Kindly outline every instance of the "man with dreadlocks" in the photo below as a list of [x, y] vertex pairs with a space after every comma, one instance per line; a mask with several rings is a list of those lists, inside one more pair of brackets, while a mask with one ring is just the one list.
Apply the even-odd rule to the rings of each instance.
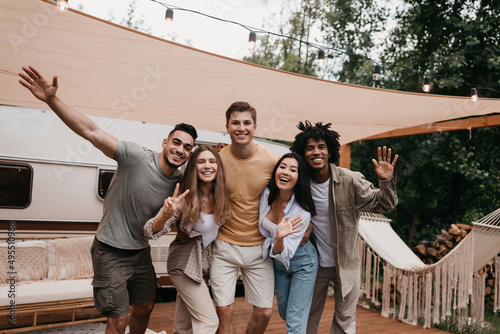
[[314, 126], [308, 121], [298, 123], [299, 133], [292, 144], [291, 150], [303, 156], [308, 165], [309, 174], [311, 178], [311, 190], [317, 214], [311, 219], [313, 227], [313, 238], [317, 247], [319, 258], [319, 265], [307, 328], [307, 334], [317, 333], [319, 323], [324, 307], [330, 279], [334, 281], [335, 312], [332, 322], [331, 333], [355, 333], [356, 317], [356, 308], [360, 286], [360, 260], [357, 246], [358, 228], [360, 212], [388, 213], [397, 205], [397, 197], [393, 180], [393, 171], [398, 157], [397, 154], [391, 164], [391, 149], [378, 147], [378, 160], [372, 159], [375, 172], [379, 180], [379, 189], [375, 188], [372, 183], [366, 180], [362, 174], [334, 165], [339, 158], [339, 134], [330, 129], [331, 123], [325, 124], [318, 122]]

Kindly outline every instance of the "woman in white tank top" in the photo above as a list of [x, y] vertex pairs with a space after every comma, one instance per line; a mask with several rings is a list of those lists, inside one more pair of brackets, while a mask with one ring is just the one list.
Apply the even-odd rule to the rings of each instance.
[[218, 153], [213, 147], [206, 145], [201, 145], [193, 153], [188, 162], [183, 176], [172, 197], [165, 200], [165, 204], [156, 217], [149, 220], [144, 227], [145, 233], [149, 238], [156, 239], [165, 233], [169, 232], [175, 223], [177, 230], [177, 236], [170, 246], [167, 261], [167, 270], [172, 281], [178, 292], [177, 297], [173, 333], [193, 333], [198, 334], [215, 333], [218, 327], [218, 318], [213, 305], [206, 282], [209, 277], [208, 273], [212, 241], [216, 238], [219, 228], [229, 217], [230, 212], [229, 203], [225, 182], [222, 162]]

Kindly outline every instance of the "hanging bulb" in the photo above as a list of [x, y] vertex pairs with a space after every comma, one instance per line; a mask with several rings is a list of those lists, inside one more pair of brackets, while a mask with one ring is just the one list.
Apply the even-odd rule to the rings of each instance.
[[430, 86], [430, 78], [428, 77], [424, 77], [424, 80], [423, 91], [427, 93], [430, 92], [431, 87]]
[[169, 8], [167, 8], [165, 15], [165, 26], [167, 27], [171, 27], [173, 19], [174, 14], [173, 9]]
[[378, 81], [380, 78], [380, 72], [381, 68], [379, 64], [376, 64], [375, 67], [374, 71], [373, 78], [374, 81]]
[[68, 0], [58, 0], [57, 5], [58, 8], [60, 12], [65, 12], [69, 9]]
[[317, 65], [319, 68], [323, 68], [325, 64], [325, 52], [322, 50], [321, 49], [318, 53], [318, 56]]
[[476, 88], [471, 88], [471, 100], [474, 102], [476, 102], [478, 99], [477, 91]]
[[256, 33], [252, 31], [251, 31], [249, 35], [249, 44], [248, 46], [250, 51], [254, 51], [256, 48]]

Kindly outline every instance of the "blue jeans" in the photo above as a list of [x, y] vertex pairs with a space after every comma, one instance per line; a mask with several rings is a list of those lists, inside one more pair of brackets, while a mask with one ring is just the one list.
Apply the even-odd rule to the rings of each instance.
[[287, 333], [301, 334], [305, 333], [312, 300], [318, 265], [318, 259], [316, 251], [313, 245], [309, 241], [305, 244], [298, 247], [293, 257], [290, 261], [290, 265], [288, 271], [280, 261], [273, 259], [275, 275], [275, 291], [279, 313], [281, 318], [286, 321]]

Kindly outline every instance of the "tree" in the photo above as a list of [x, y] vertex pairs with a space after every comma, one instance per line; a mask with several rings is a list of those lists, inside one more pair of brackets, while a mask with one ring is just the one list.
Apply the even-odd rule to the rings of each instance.
[[433, 79], [432, 91], [437, 94], [469, 96], [471, 87], [463, 82], [468, 82], [479, 88], [479, 96], [500, 97], [500, 26], [497, 21], [500, 14], [500, 6], [498, 2], [483, 0], [455, 0], [451, 1], [405, 0], [403, 5], [396, 13], [396, 26], [391, 32], [381, 57], [385, 63], [402, 65], [412, 70], [403, 70], [398, 67], [386, 67], [387, 73], [384, 82], [385, 87], [398, 90], [421, 92], [423, 78], [421, 73], [425, 73]]
[[500, 151], [492, 148], [496, 147], [500, 136], [500, 127], [467, 131], [463, 131], [375, 140], [352, 144], [352, 169], [361, 171], [370, 181], [379, 184], [372, 172], [373, 166], [370, 160], [374, 155], [378, 146], [386, 145], [399, 154], [396, 174], [399, 203], [394, 212], [389, 215], [394, 221], [394, 230], [411, 246], [416, 240], [431, 239], [443, 229], [448, 229], [451, 223], [460, 223], [469, 224], [500, 207], [500, 170], [498, 166], [500, 159]]
[[389, 14], [388, 3], [374, 0], [323, 0], [322, 6], [323, 10], [320, 16], [322, 27], [324, 43], [331, 47], [345, 51], [345, 53], [329, 51], [331, 56], [338, 59], [337, 63], [328, 68], [331, 76], [341, 82], [370, 86], [374, 83], [372, 78], [374, 63], [368, 58], [376, 58], [377, 50], [380, 46], [379, 36], [384, 32]]
[[[270, 27], [269, 29], [276, 28], [279, 34], [289, 36], [293, 36], [296, 40], [279, 37], [272, 35], [258, 34], [259, 47], [249, 56], [244, 58], [243, 60], [269, 67], [291, 72], [312, 76], [317, 76], [316, 67], [317, 49], [311, 47], [305, 43], [302, 43], [297, 40], [308, 41], [312, 30], [317, 22], [317, 18], [320, 11], [320, 1], [316, 0], [302, 0], [297, 3], [289, 3], [290, 6], [284, 6], [279, 17], [285, 17], [285, 22], [276, 27]], [[270, 17], [270, 21], [275, 22], [277, 14]]]

